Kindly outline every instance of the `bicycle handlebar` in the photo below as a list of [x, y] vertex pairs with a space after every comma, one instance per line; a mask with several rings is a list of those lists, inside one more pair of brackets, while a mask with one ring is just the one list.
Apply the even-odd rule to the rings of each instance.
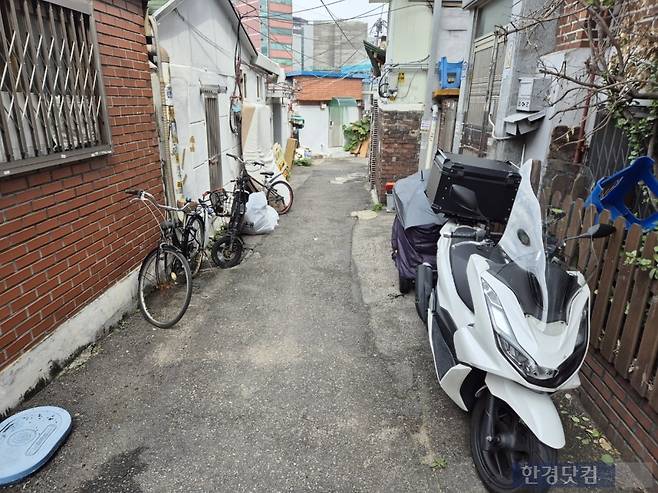
[[226, 156], [234, 159], [245, 165], [248, 164], [260, 167], [264, 167], [265, 163], [256, 160], [252, 161], [247, 161], [235, 155], [230, 153], [226, 153]]
[[187, 213], [187, 209], [192, 204], [188, 201], [184, 206], [180, 208], [168, 206], [163, 204], [158, 204], [153, 195], [143, 190], [126, 190], [125, 193], [131, 195], [133, 195], [137, 198], [131, 200], [149, 201], [155, 206], [161, 209], [166, 211]]

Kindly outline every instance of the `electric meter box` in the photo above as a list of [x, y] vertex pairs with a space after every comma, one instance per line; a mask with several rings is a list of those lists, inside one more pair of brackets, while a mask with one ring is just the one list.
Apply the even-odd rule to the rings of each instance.
[[517, 111], [536, 112], [543, 110], [547, 105], [547, 100], [550, 83], [550, 80], [546, 78], [522, 77], [520, 79], [517, 102]]

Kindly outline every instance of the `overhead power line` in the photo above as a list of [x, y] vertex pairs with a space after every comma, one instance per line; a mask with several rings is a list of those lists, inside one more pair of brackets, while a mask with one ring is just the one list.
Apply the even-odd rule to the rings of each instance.
[[324, 0], [320, 0], [322, 4], [325, 8], [327, 12], [330, 16], [342, 34], [343, 36], [348, 42], [353, 49], [357, 50], [357, 49], [354, 45], [351, 40], [344, 31], [343, 29], [337, 21], [333, 14], [326, 4], [325, 4]]
[[[302, 9], [296, 11], [292, 11], [292, 15], [294, 16], [299, 13], [316, 10], [325, 8], [324, 4], [319, 6]], [[252, 5], [251, 5], [245, 0], [237, 0], [242, 3], [251, 7], [253, 11], [257, 11], [258, 9]], [[335, 0], [331, 2], [326, 5], [332, 5], [345, 2], [348, 0]]]
[[[296, 53], [304, 58], [309, 59], [315, 62], [320, 64], [324, 64], [324, 62], [319, 60], [308, 54], [304, 54], [304, 53], [294, 49], [293, 47], [281, 49], [291, 55], [292, 60], [303, 65], [303, 61], [293, 55]], [[267, 39], [271, 41], [277, 42], [272, 36], [263, 34], [257, 29], [251, 26], [244, 26], [248, 29], [260, 34]], [[345, 62], [345, 64], [355, 56], [361, 49], [356, 49]], [[315, 55], [319, 56], [322, 55], [334, 48], [329, 49]]]
[[[339, 23], [368, 18], [379, 17], [380, 13], [372, 13], [376, 10], [380, 10], [380, 6], [352, 17], [337, 19]], [[243, 16], [244, 18], [257, 17], [264, 19], [282, 20], [292, 22], [292, 21], [280, 15], [267, 15], [261, 14], [257, 16], [251, 16], [249, 15]], [[419, 4], [407, 5], [388, 10], [388, 12], [395, 12], [418, 7], [424, 6], [424, 4], [418, 3]], [[333, 20], [319, 19], [304, 19], [314, 24], [322, 24], [333, 23]]]

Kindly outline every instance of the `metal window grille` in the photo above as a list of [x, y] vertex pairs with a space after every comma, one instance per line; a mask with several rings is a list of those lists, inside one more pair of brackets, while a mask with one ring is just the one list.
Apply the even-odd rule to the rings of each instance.
[[209, 170], [209, 174], [211, 190], [219, 189], [222, 185], [222, 169], [221, 153], [219, 107], [217, 95], [205, 95], [205, 112], [207, 141]]
[[0, 8], [0, 176], [4, 176], [104, 154], [111, 153], [111, 141], [94, 22], [90, 3], [82, 0], [1, 0]]

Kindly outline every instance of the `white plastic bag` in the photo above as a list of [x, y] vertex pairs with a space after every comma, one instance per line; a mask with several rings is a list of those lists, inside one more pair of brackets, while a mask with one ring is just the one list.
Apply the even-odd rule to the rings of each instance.
[[278, 224], [278, 214], [275, 209], [267, 205], [267, 200], [264, 192], [251, 193], [246, 206], [245, 221], [243, 231], [246, 234], [252, 235], [267, 234], [272, 232]]

